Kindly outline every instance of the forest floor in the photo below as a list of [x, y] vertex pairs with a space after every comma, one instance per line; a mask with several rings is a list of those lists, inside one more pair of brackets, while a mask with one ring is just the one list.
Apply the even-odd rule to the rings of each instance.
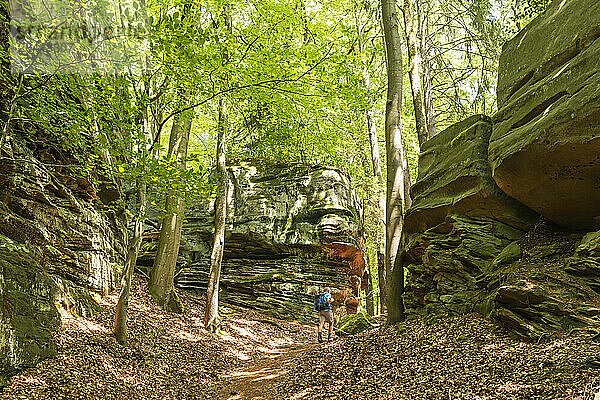
[[151, 302], [143, 279], [135, 277], [130, 305], [130, 347], [121, 347], [110, 334], [117, 297], [116, 292], [103, 299], [100, 312], [89, 318], [68, 318], [56, 335], [58, 355], [14, 376], [0, 394], [0, 399], [248, 399], [479, 399], [561, 399], [600, 400], [600, 343], [589, 334], [581, 332], [549, 338], [539, 343], [525, 343], [512, 338], [495, 325], [474, 314], [432, 322], [417, 320], [398, 325], [382, 327], [347, 338], [338, 338], [330, 343], [316, 344], [315, 326], [282, 321], [248, 310], [223, 306], [223, 331], [218, 335], [210, 335], [203, 327], [204, 298], [190, 293], [181, 294], [186, 310], [184, 315], [166, 313]]

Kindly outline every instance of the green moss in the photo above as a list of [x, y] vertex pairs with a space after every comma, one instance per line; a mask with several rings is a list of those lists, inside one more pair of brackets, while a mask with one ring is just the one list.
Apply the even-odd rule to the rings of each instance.
[[522, 252], [518, 241], [514, 241], [505, 247], [491, 262], [486, 270], [492, 272], [517, 260], [522, 257]]
[[60, 326], [60, 317], [52, 301], [52, 297], [57, 288], [51, 278], [39, 267], [39, 263], [30, 256], [29, 252], [19, 249], [12, 251], [0, 248], [0, 269], [3, 278], [1, 290], [3, 294], [3, 301], [1, 305], [1, 312], [11, 332], [10, 336], [6, 334], [5, 327], [0, 333], [5, 343], [0, 343], [1, 347], [14, 346], [17, 350], [14, 357], [9, 360], [6, 355], [0, 357], [4, 367], [1, 372], [0, 386], [6, 383], [7, 376], [15, 370], [31, 366], [43, 359], [55, 356], [57, 352], [51, 333]]
[[353, 335], [361, 332], [371, 328], [375, 325], [375, 320], [365, 312], [360, 312], [356, 314], [343, 315], [340, 320], [339, 324], [338, 333], [340, 335]]

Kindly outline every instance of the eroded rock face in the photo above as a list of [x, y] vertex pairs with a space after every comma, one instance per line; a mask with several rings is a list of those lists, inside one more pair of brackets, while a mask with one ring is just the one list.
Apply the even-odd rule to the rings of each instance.
[[600, 3], [596, 0], [571, 0], [567, 1], [553, 1], [546, 11], [534, 20], [504, 46], [499, 65], [498, 98], [498, 111], [494, 118], [494, 126], [489, 148], [489, 160], [495, 181], [506, 193], [560, 225], [577, 230], [599, 229], [600, 225], [600, 72]]
[[[115, 286], [115, 267], [122, 263], [125, 229], [123, 221], [115, 212], [101, 204], [94, 186], [89, 180], [61, 166], [66, 156], [52, 153], [60, 152], [54, 145], [35, 152], [14, 141], [10, 147], [11, 157], [0, 157], [0, 292], [2, 296], [0, 330], [0, 374], [5, 376], [16, 370], [33, 365], [38, 361], [55, 353], [54, 345], [51, 340], [51, 332], [60, 325], [60, 312], [85, 315], [93, 311], [96, 305], [91, 293], [105, 294]], [[47, 167], [41, 160], [52, 161], [53, 167]]]
[[441, 317], [477, 311], [495, 320], [522, 338], [536, 340], [559, 331], [574, 329], [597, 329], [600, 325], [600, 232], [574, 233], [557, 226], [505, 195], [495, 186], [486, 162], [485, 145], [489, 137], [490, 121], [478, 115], [451, 127], [423, 146], [418, 179], [414, 187], [414, 203], [407, 213], [403, 244], [403, 260], [409, 272], [405, 303], [408, 313]]
[[[282, 318], [301, 319], [314, 318], [312, 294], [325, 286], [331, 287], [337, 311], [356, 312], [359, 290], [367, 284], [362, 279], [365, 269], [362, 245], [361, 210], [346, 174], [335, 168], [271, 162], [245, 162], [229, 168], [230, 192], [228, 203], [227, 231], [221, 285], [221, 298], [228, 302], [256, 309]], [[180, 288], [206, 290], [212, 241], [214, 211], [212, 201], [187, 208], [179, 261], [181, 268], [175, 284]], [[139, 261], [151, 266], [152, 254]], [[154, 239], [152, 233], [146, 233], [146, 239]]]
[[416, 182], [410, 190], [413, 202], [407, 213], [405, 224], [405, 232], [421, 232], [439, 225], [450, 215], [456, 214], [472, 218], [493, 218], [505, 224], [521, 230], [529, 228], [536, 214], [505, 194], [496, 184], [492, 177], [487, 158], [487, 151], [492, 125], [490, 118], [483, 115], [475, 115], [448, 128], [424, 144], [419, 157], [419, 174]]
[[472, 311], [476, 304], [476, 299], [479, 289], [477, 279], [486, 269], [490, 262], [511, 242], [522, 236], [537, 218], [536, 214], [501, 191], [493, 181], [487, 161], [487, 145], [492, 129], [490, 118], [483, 116], [474, 116], [448, 128], [424, 144], [419, 160], [419, 175], [412, 190], [413, 204], [407, 212], [403, 237], [403, 260], [410, 273], [408, 280], [409, 289], [405, 297], [406, 308], [409, 313], [434, 313], [444, 315], [451, 315]]
[[481, 276], [480, 281], [488, 294], [482, 302], [481, 310], [507, 327], [513, 332], [522, 337], [536, 339], [556, 332], [579, 328], [593, 330], [600, 326], [600, 264], [593, 251], [585, 247], [583, 234], [567, 232], [548, 221], [542, 221], [523, 237], [510, 245], [520, 250], [510, 259], [493, 263], [493, 268], [489, 268], [487, 273]]

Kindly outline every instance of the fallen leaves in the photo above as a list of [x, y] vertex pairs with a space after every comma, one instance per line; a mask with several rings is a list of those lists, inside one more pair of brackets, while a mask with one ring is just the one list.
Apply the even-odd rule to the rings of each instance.
[[111, 335], [116, 294], [103, 298], [99, 314], [89, 318], [66, 319], [56, 335], [58, 358], [48, 360], [13, 377], [1, 394], [0, 399], [206, 399], [251, 398], [308, 400], [315, 399], [412, 399], [484, 400], [501, 399], [543, 399], [598, 400], [600, 393], [600, 344], [587, 334], [581, 332], [551, 338], [539, 343], [525, 343], [509, 337], [497, 326], [475, 314], [441, 320], [431, 324], [419, 319], [399, 325], [382, 327], [322, 345], [316, 345], [315, 327], [274, 319], [250, 310], [234, 307], [224, 307], [223, 333], [210, 335], [203, 327], [204, 300], [192, 293], [182, 293], [186, 315], [169, 314], [153, 304], [141, 279], [135, 278], [130, 306], [130, 347], [121, 347]]
[[589, 335], [582, 333], [553, 338], [543, 343], [525, 343], [509, 337], [497, 326], [476, 314], [442, 320], [430, 325], [418, 320], [408, 322], [400, 326], [389, 326], [370, 331], [327, 346], [314, 349], [301, 355], [291, 368], [291, 373], [277, 382], [279, 393], [302, 393], [306, 388], [317, 387], [321, 389], [305, 394], [302, 399], [538, 399], [593, 399], [596, 392], [600, 391], [600, 369], [589, 367], [589, 359], [600, 359], [600, 345], [592, 341]]
[[99, 313], [92, 317], [64, 319], [62, 328], [55, 334], [59, 355], [13, 377], [0, 395], [1, 399], [192, 399], [214, 399], [226, 379], [222, 378], [223, 373], [245, 366], [245, 361], [263, 358], [283, 343], [305, 342], [312, 329], [284, 321], [258, 322], [254, 319], [266, 320], [270, 318], [248, 310], [224, 309], [223, 334], [214, 336], [208, 333], [203, 327], [204, 299], [190, 293], [181, 293], [186, 310], [185, 316], [165, 312], [152, 302], [142, 279], [136, 277], [133, 282], [129, 313], [129, 347], [121, 347], [111, 335], [117, 292], [101, 300]]

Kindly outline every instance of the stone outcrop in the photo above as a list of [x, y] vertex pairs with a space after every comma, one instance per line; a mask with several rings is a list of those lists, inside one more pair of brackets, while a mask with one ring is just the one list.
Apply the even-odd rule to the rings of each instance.
[[567, 331], [571, 329], [595, 329], [600, 327], [600, 264], [594, 253], [585, 248], [583, 234], [566, 232], [548, 221], [542, 221], [526, 235], [510, 245], [511, 250], [503, 251], [509, 256], [494, 260], [487, 272], [478, 279], [483, 293], [487, 293], [482, 300], [480, 310], [502, 324], [521, 337], [537, 339], [557, 331]]
[[403, 261], [409, 272], [405, 301], [408, 313], [441, 316], [477, 311], [497, 321], [520, 337], [536, 340], [559, 331], [582, 329], [597, 331], [600, 327], [600, 234], [595, 231], [600, 225], [600, 61], [600, 2], [584, 0], [556, 1], [504, 47], [499, 66], [498, 102], [499, 110], [492, 120], [481, 116], [474, 116], [449, 128], [423, 146], [417, 182], [413, 188], [414, 203], [408, 211], [403, 239]]
[[487, 142], [490, 120], [480, 116], [475, 116], [444, 131], [423, 146], [418, 179], [413, 192], [414, 201], [407, 213], [403, 241], [403, 261], [409, 272], [405, 305], [409, 314], [444, 316], [478, 311], [500, 323], [522, 338], [537, 339], [555, 332], [579, 328], [596, 329], [600, 323], [600, 232], [592, 232], [587, 234], [565, 231], [546, 219], [539, 220], [535, 213], [504, 194], [494, 185], [484, 151], [472, 151]]
[[[325, 286], [332, 288], [336, 311], [352, 313], [357, 311], [359, 290], [367, 285], [363, 277], [365, 270], [360, 206], [345, 173], [336, 168], [254, 160], [229, 167], [230, 190], [220, 298], [227, 302], [259, 310], [278, 317], [292, 319], [314, 319], [312, 294]], [[191, 205], [187, 210], [175, 284], [180, 288], [206, 291], [212, 242], [214, 210], [212, 202], [207, 201]], [[137, 264], [151, 266], [157, 232], [146, 232], [144, 248], [146, 252]]]
[[448, 128], [424, 144], [419, 160], [419, 175], [412, 189], [413, 204], [407, 212], [403, 234], [403, 260], [410, 272], [409, 289], [405, 299], [408, 312], [450, 315], [474, 310], [479, 289], [476, 278], [486, 270], [489, 264], [508, 244], [522, 236], [534, 222], [537, 215], [526, 207], [510, 198], [499, 189], [492, 178], [487, 161], [487, 146], [492, 127], [490, 119], [484, 116], [474, 116]]
[[60, 324], [60, 314], [65, 313], [85, 315], [93, 311], [96, 304], [92, 293], [106, 294], [115, 284], [115, 267], [122, 262], [125, 228], [122, 218], [100, 201], [99, 192], [91, 177], [68, 168], [77, 165], [77, 161], [55, 145], [38, 143], [37, 147], [27, 148], [15, 140], [4, 148], [6, 156], [0, 158], [0, 293], [2, 300], [0, 307], [0, 376], [4, 377], [16, 370], [30, 366], [56, 352], [51, 335]]
[[600, 3], [596, 0], [552, 1], [544, 13], [536, 18], [504, 46], [499, 64], [498, 97], [498, 111], [494, 118], [494, 127], [489, 146], [489, 159], [494, 178], [506, 193], [558, 224], [574, 230], [600, 229], [600, 72]]

